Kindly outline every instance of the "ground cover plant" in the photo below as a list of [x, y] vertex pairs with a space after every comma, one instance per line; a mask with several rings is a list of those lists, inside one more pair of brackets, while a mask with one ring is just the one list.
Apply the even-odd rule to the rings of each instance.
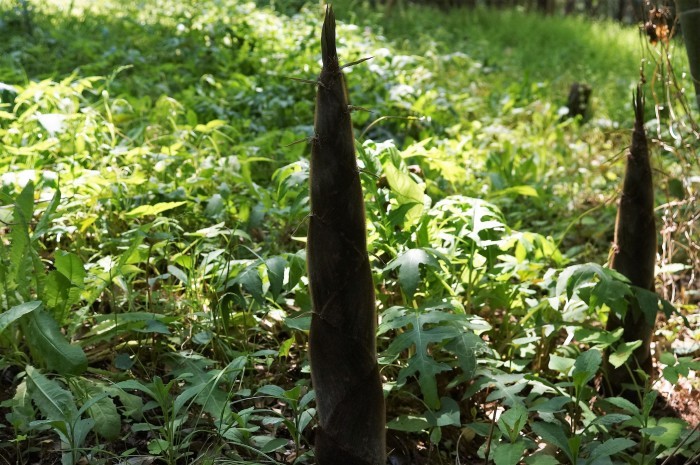
[[[387, 418], [387, 451], [389, 463], [692, 463], [700, 454], [698, 356], [700, 352], [697, 128], [682, 43], [662, 40], [652, 45], [636, 27], [569, 17], [545, 17], [516, 10], [441, 10], [405, 2], [390, 13], [360, 1], [336, 1], [338, 55], [344, 63], [373, 59], [344, 69], [367, 219], [367, 246], [378, 316], [377, 347]], [[193, 463], [315, 463], [313, 447], [318, 429], [308, 352], [311, 308], [305, 253], [309, 219], [309, 163], [314, 136], [314, 101], [320, 69], [323, 8], [318, 2], [150, 1], [136, 3], [72, 1], [18, 2], [3, 0], [0, 24], [4, 39], [0, 49], [0, 463]], [[635, 115], [631, 91], [641, 82], [648, 103], [643, 114], [654, 178], [659, 247], [655, 275], [656, 294], [642, 292], [606, 265]], [[621, 330], [605, 331], [609, 315], [624, 316], [631, 298], [648, 313], [659, 313], [652, 339], [653, 377], [635, 400], [599, 395], [604, 363], [623, 368], [639, 344], [621, 341]], [[591, 109], [583, 118], [567, 119], [563, 107], [570, 84], [583, 81], [593, 89]]]

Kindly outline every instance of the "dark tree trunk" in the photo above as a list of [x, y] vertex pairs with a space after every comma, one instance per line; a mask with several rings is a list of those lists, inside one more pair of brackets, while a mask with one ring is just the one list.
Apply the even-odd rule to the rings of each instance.
[[700, 110], [700, 0], [676, 0], [677, 14], [679, 18], [683, 35], [689, 62], [690, 71], [694, 84], [698, 110]]
[[[644, 100], [639, 86], [634, 99], [635, 121], [631, 147], [628, 154], [623, 188], [616, 221], [611, 267], [628, 278], [633, 285], [654, 292], [654, 271], [656, 258], [657, 244], [654, 211], [654, 198], [652, 174], [649, 157], [649, 152], [644, 127]], [[635, 298], [630, 300], [623, 322], [611, 311], [606, 328], [608, 332], [623, 327], [623, 340], [627, 342], [642, 340], [642, 345], [636, 349], [627, 364], [615, 369], [606, 362], [607, 379], [612, 395], [622, 395], [639, 405], [639, 398], [633, 390], [628, 390], [623, 384], [644, 386], [644, 378], [634, 371], [641, 368], [648, 376], [652, 375], [652, 363], [650, 344], [654, 324], [646, 319]]]
[[385, 461], [385, 418], [383, 393], [376, 357], [376, 320], [373, 282], [366, 246], [366, 230], [363, 197], [354, 148], [354, 139], [345, 80], [338, 62], [335, 39], [335, 21], [332, 8], [328, 6], [322, 32], [322, 55], [323, 67], [318, 82], [315, 118], [315, 136], [312, 146], [310, 184], [311, 214], [307, 242], [307, 262], [313, 309], [310, 336], [310, 355], [312, 379], [316, 395], [319, 426], [316, 431], [315, 449], [316, 463], [320, 465], [383, 465]]

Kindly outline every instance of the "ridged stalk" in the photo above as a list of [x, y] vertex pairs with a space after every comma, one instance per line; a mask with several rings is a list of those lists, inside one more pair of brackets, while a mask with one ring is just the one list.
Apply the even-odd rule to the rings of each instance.
[[322, 32], [322, 68], [317, 87], [315, 119], [315, 134], [312, 145], [310, 180], [311, 213], [307, 242], [307, 262], [313, 310], [310, 334], [310, 355], [312, 380], [316, 395], [319, 426], [316, 431], [315, 448], [316, 463], [320, 465], [383, 465], [385, 461], [385, 423], [384, 400], [376, 356], [376, 315], [373, 283], [366, 245], [366, 230], [363, 197], [355, 154], [353, 133], [346, 85], [337, 56], [335, 38], [335, 20], [332, 8], [328, 6]]
[[[646, 137], [644, 127], [644, 99], [639, 86], [633, 100], [635, 115], [635, 123], [631, 146], [627, 156], [627, 163], [622, 193], [617, 215], [611, 267], [628, 278], [634, 285], [654, 292], [654, 272], [657, 248], [657, 240], [654, 211], [654, 196], [652, 174]], [[652, 372], [652, 361], [650, 347], [653, 325], [648, 322], [635, 299], [631, 299], [623, 322], [611, 312], [606, 329], [610, 331], [623, 327], [623, 341], [642, 340], [642, 345], [635, 350], [627, 365], [614, 369], [608, 365], [607, 376], [613, 395], [623, 395], [638, 403], [638, 397], [632, 392], [624, 390], [623, 384], [645, 385], [642, 377], [633, 372], [639, 367], [650, 376]], [[628, 374], [631, 369], [633, 375]]]

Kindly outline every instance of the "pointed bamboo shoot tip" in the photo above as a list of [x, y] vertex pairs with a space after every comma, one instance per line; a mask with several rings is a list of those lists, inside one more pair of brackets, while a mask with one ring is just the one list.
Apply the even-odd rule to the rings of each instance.
[[337, 56], [335, 34], [335, 19], [332, 5], [328, 4], [322, 30], [322, 38], [321, 42], [322, 48], [322, 58], [323, 66], [326, 67], [332, 63], [332, 59], [337, 61]]

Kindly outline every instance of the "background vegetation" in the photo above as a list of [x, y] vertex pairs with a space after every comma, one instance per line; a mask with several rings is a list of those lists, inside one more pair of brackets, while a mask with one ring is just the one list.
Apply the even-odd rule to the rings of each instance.
[[[391, 463], [494, 462], [498, 464], [533, 463], [690, 463], [699, 452], [697, 356], [700, 350], [697, 127], [689, 114], [685, 93], [692, 93], [681, 43], [662, 41], [654, 45], [635, 27], [574, 17], [545, 17], [517, 10], [459, 9], [448, 11], [404, 3], [390, 13], [360, 1], [342, 0], [335, 3], [341, 62], [375, 57], [347, 71], [361, 171], [367, 209], [368, 243], [379, 312], [378, 347], [386, 400]], [[319, 71], [321, 6], [317, 2], [171, 1], [90, 1], [3, 2], [0, 24], [0, 252], [0, 463], [313, 463], [314, 408], [307, 354], [310, 308], [304, 252], [308, 213], [308, 164], [315, 86], [291, 78], [314, 81]], [[632, 122], [632, 88], [645, 80], [647, 131], [651, 141], [660, 241], [656, 289], [663, 301], [646, 300], [648, 309], [664, 309], [656, 325], [654, 355], [658, 373], [639, 408], [623, 399], [596, 396], [602, 352], [610, 347], [618, 364], [634, 350], [603, 329], [609, 311], [624, 311], [630, 285], [604, 266], [612, 239], [616, 204]], [[567, 92], [572, 82], [585, 82], [593, 88], [592, 107], [584, 120], [564, 119]]]

